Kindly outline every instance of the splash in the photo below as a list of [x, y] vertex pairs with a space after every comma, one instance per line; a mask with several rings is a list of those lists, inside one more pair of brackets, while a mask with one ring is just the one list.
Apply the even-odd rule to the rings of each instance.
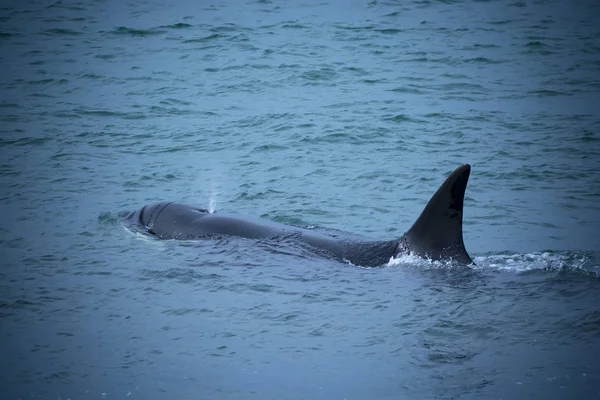
[[217, 202], [216, 197], [215, 199], [216, 194], [212, 194], [209, 200], [209, 205], [208, 210], [211, 214], [212, 213], [216, 212]]
[[157, 244], [161, 242], [154, 236], [145, 233], [135, 229], [134, 228], [133, 230], [131, 225], [125, 224], [124, 223], [120, 225], [124, 230], [134, 238], [137, 240], [141, 240], [146, 242], [148, 243], [152, 243]]
[[215, 213], [217, 210], [217, 206], [220, 189], [223, 176], [220, 171], [218, 167], [210, 173], [210, 181], [209, 186], [210, 194], [208, 210], [211, 213]]
[[[433, 260], [429, 258], [424, 258], [415, 254], [411, 252], [412, 253], [401, 254], [395, 257], [391, 257], [389, 261], [386, 266], [390, 267], [407, 266], [425, 268], [431, 269], [440, 268], [451, 268], [459, 265], [454, 263], [450, 260]], [[459, 266], [464, 267], [463, 264]]]

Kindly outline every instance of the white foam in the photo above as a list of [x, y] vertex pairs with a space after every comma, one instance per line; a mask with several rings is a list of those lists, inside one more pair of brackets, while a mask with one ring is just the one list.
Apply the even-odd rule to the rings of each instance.
[[587, 256], [579, 254], [567, 253], [534, 252], [525, 254], [500, 254], [475, 257], [474, 260], [477, 265], [473, 268], [484, 269], [492, 269], [520, 272], [535, 270], [557, 270], [568, 269], [573, 270], [582, 269], [587, 261]]
[[[574, 253], [563, 253], [539, 252], [538, 253], [516, 254], [496, 254], [474, 257], [473, 259], [476, 265], [470, 266], [474, 269], [485, 270], [493, 269], [520, 272], [535, 270], [561, 270], [565, 269], [574, 270], [584, 269], [588, 260], [585, 255]], [[450, 268], [458, 266], [450, 260], [442, 261], [427, 259], [410, 253], [408, 254], [402, 254], [396, 257], [392, 257], [386, 265], [390, 267], [411, 265], [426, 268]]]

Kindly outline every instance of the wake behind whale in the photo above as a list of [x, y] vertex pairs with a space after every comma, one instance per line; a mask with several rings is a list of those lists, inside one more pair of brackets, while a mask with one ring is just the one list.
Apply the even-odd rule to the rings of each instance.
[[402, 237], [386, 241], [346, 239], [309, 229], [278, 223], [264, 219], [221, 212], [212, 213], [202, 208], [170, 202], [163, 202], [145, 206], [141, 209], [128, 215], [127, 220], [139, 230], [161, 239], [193, 240], [212, 239], [224, 236], [234, 236], [252, 239], [275, 239], [288, 236], [296, 238], [339, 259], [348, 261], [356, 265], [370, 267], [378, 266], [388, 263], [391, 259], [403, 254], [413, 254], [434, 260], [445, 260], [464, 265], [474, 264], [464, 246], [462, 228], [464, 196], [471, 169], [470, 165], [466, 164], [452, 172], [431, 198], [420, 215], [411, 227]]

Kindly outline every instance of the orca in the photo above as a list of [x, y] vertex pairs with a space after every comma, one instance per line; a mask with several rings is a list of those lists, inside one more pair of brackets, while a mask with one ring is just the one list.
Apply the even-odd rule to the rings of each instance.
[[143, 231], [160, 239], [195, 240], [219, 238], [225, 236], [234, 236], [251, 239], [279, 239], [285, 237], [293, 237], [340, 260], [347, 261], [358, 266], [373, 267], [387, 264], [391, 259], [403, 254], [412, 254], [431, 260], [449, 261], [463, 265], [474, 264], [464, 246], [462, 229], [464, 196], [471, 169], [469, 163], [459, 167], [451, 173], [431, 198], [410, 229], [400, 238], [387, 241], [351, 238], [335, 233], [287, 225], [264, 219], [227, 213], [219, 211], [214, 213], [198, 207], [171, 202], [163, 202], [145, 206], [138, 211], [130, 213], [127, 219]]

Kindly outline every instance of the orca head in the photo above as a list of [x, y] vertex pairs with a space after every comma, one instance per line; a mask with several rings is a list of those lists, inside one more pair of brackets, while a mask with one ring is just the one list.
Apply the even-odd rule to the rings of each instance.
[[433, 260], [449, 260], [464, 265], [475, 264], [464, 247], [462, 227], [464, 196], [471, 168], [468, 163], [457, 168], [445, 181], [431, 198], [418, 218], [412, 226], [400, 239], [395, 257], [401, 254], [412, 253]]
[[192, 215], [192, 213], [211, 214], [209, 210], [195, 206], [191, 206], [169, 202], [158, 203], [144, 206], [139, 212], [138, 220], [141, 225], [151, 230], [162, 213], [168, 208], [170, 209], [166, 214], [168, 219], [174, 215]]
[[151, 230], [154, 224], [158, 217], [161, 213], [171, 202], [161, 202], [163, 203], [158, 203], [144, 206], [139, 212], [139, 223], [146, 228]]

